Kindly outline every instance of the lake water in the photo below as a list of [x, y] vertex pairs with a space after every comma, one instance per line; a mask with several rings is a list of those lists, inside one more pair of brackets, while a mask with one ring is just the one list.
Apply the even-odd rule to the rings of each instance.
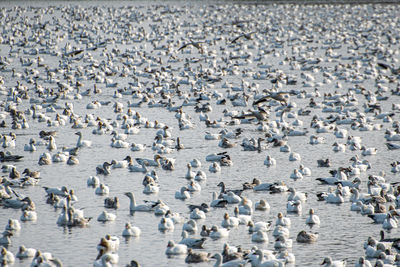
[[[202, 79], [192, 75], [197, 71], [215, 66], [222, 73], [221, 80], [213, 84], [203, 81], [204, 90], [227, 94], [227, 89], [221, 87], [226, 82], [240, 87], [241, 81], [259, 84], [259, 91], [272, 88], [271, 79], [275, 74], [272, 70], [278, 70], [297, 79], [297, 85], [283, 85], [282, 91], [301, 90], [312, 93], [317, 86], [321, 93], [346, 92], [357, 84], [350, 79], [360, 71], [364, 79], [358, 85], [375, 92], [378, 87], [376, 80], [365, 74], [371, 64], [376, 67], [376, 61], [398, 65], [399, 53], [399, 5], [253, 5], [241, 5], [235, 2], [201, 4], [196, 2], [178, 2], [150, 4], [146, 2], [78, 2], [47, 1], [43, 2], [2, 2], [1, 7], [2, 55], [12, 61], [0, 73], [4, 81], [1, 98], [3, 111], [7, 101], [9, 88], [16, 86], [18, 82], [29, 89], [28, 96], [38, 98], [32, 83], [12, 73], [12, 69], [28, 78], [35, 75], [24, 73], [38, 70], [38, 85], [58, 91], [57, 79], [62, 83], [79, 80], [84, 84], [80, 90], [92, 89], [95, 83], [103, 93], [80, 99], [58, 99], [57, 106], [64, 107], [65, 103], [73, 103], [74, 113], [84, 118], [87, 113], [114, 122], [117, 116], [112, 107], [115, 101], [123, 103], [125, 115], [128, 101], [139, 102], [127, 94], [118, 99], [113, 97], [115, 90], [127, 87], [137, 79], [145, 84], [142, 88], [152, 88], [157, 82], [153, 75], [147, 78], [139, 74], [151, 69], [164, 73], [162, 85], [174, 83], [172, 78], [181, 75], [186, 59], [192, 61], [185, 73], [195, 82]], [[224, 181], [228, 188], [241, 188], [243, 183], [258, 177], [262, 182], [282, 181], [300, 191], [309, 193], [301, 215], [287, 214], [291, 219], [290, 238], [294, 239], [292, 251], [296, 258], [296, 266], [318, 266], [326, 255], [336, 259], [346, 259], [351, 266], [364, 254], [363, 244], [370, 235], [378, 238], [382, 227], [367, 217], [351, 211], [349, 200], [339, 206], [318, 201], [315, 193], [328, 190], [328, 186], [320, 184], [315, 178], [331, 176], [327, 170], [350, 166], [349, 159], [361, 151], [332, 152], [332, 144], [337, 140], [333, 133], [317, 134], [326, 138], [325, 144], [309, 145], [309, 136], [316, 133], [309, 126], [313, 115], [326, 117], [330, 114], [308, 107], [310, 99], [291, 96], [291, 101], [297, 104], [296, 112], [301, 107], [312, 110], [310, 116], [298, 116], [309, 132], [306, 136], [290, 137], [288, 142], [294, 151], [302, 155], [301, 163], [312, 170], [312, 175], [296, 181], [289, 178], [294, 169], [299, 167], [299, 162], [288, 161], [288, 155], [271, 146], [262, 152], [244, 151], [240, 145], [227, 149], [218, 147], [218, 141], [204, 140], [205, 131], [216, 133], [222, 130], [206, 127], [192, 106], [182, 107], [195, 125], [194, 129], [180, 130], [175, 114], [162, 107], [150, 109], [146, 104], [132, 108], [150, 121], [157, 120], [170, 126], [173, 138], [180, 137], [185, 149], [164, 155], [176, 159], [175, 171], [156, 169], [160, 182], [160, 193], [153, 195], [143, 195], [142, 174], [130, 172], [126, 169], [113, 169], [110, 175], [98, 177], [111, 188], [109, 196], [118, 196], [121, 203], [119, 210], [109, 210], [117, 215], [115, 222], [101, 223], [95, 220], [104, 209], [104, 197], [95, 195], [94, 189], [86, 185], [87, 178], [96, 174], [96, 166], [112, 159], [121, 160], [127, 156], [152, 158], [154, 154], [150, 147], [158, 129], [149, 129], [142, 126], [138, 134], [129, 136], [127, 141], [148, 144], [145, 152], [133, 152], [128, 148], [117, 149], [110, 146], [111, 134], [92, 135], [93, 126], [81, 129], [84, 139], [93, 141], [92, 147], [79, 150], [79, 165], [71, 166], [58, 162], [47, 166], [38, 166], [39, 155], [48, 150], [43, 146], [37, 146], [37, 152], [24, 152], [24, 146], [32, 138], [39, 140], [38, 132], [42, 130], [57, 130], [56, 141], [58, 148], [74, 146], [77, 142], [76, 129], [71, 128], [71, 124], [52, 128], [26, 115], [30, 128], [13, 130], [9, 114], [5, 120], [8, 126], [2, 129], [3, 135], [14, 130], [17, 136], [16, 147], [4, 149], [23, 156], [23, 160], [14, 164], [21, 173], [26, 168], [40, 170], [42, 178], [38, 186], [14, 189], [19, 193], [30, 197], [36, 203], [37, 221], [22, 223], [22, 229], [11, 237], [12, 242], [8, 249], [15, 254], [21, 244], [48, 252], [61, 259], [65, 266], [91, 266], [97, 255], [96, 245], [105, 234], [117, 235], [121, 240], [119, 251], [119, 265], [124, 266], [133, 258], [143, 266], [185, 266], [184, 257], [166, 258], [165, 251], [168, 240], [180, 241], [182, 224], [176, 224], [174, 232], [162, 233], [156, 229], [161, 217], [148, 213], [129, 214], [129, 200], [123, 192], [133, 191], [138, 201], [162, 199], [175, 212], [179, 212], [187, 220], [189, 216], [187, 204], [210, 203], [212, 192], [219, 191], [218, 183]], [[399, 160], [399, 151], [386, 149], [384, 135], [385, 129], [392, 128], [392, 123], [376, 119], [371, 122], [383, 124], [381, 131], [366, 131], [352, 130], [348, 124], [339, 126], [348, 130], [350, 135], [361, 136], [364, 146], [377, 148], [378, 154], [366, 157], [373, 167], [360, 175], [362, 182], [361, 188], [366, 191], [367, 176], [385, 170], [387, 182], [398, 182], [399, 176], [390, 172], [392, 161]], [[47, 204], [43, 186], [58, 187], [63, 185], [74, 190], [79, 200], [74, 206], [84, 209], [85, 215], [93, 218], [88, 227], [63, 228], [55, 224], [60, 211]], [[57, 68], [62, 60], [62, 49], [67, 46], [85, 49], [87, 39], [81, 36], [88, 36], [96, 43], [105, 42], [104, 46], [92, 51], [85, 50], [83, 59], [70, 61], [64, 72], [55, 73], [54, 81], [47, 80], [45, 67], [23, 66], [19, 58], [35, 61], [39, 55], [50, 70]], [[207, 238], [204, 250], [211, 253], [221, 252], [224, 243], [249, 249], [255, 245], [265, 249], [273, 249], [274, 240], [269, 232], [269, 243], [253, 243], [246, 227], [242, 225], [231, 230], [229, 238], [214, 241]], [[200, 159], [208, 180], [201, 183], [202, 190], [183, 202], [174, 198], [175, 192], [185, 185], [186, 163], [195, 158]], [[276, 194], [247, 190], [242, 194], [255, 202], [262, 198], [266, 199], [272, 208], [269, 212], [254, 211], [253, 221], [275, 221], [278, 212], [285, 212], [288, 193]], [[321, 225], [311, 230], [319, 233], [318, 241], [312, 244], [300, 244], [295, 241], [298, 231], [311, 229], [304, 223], [310, 207], [320, 216]], [[205, 160], [207, 154], [228, 151], [234, 165], [230, 167], [223, 167], [220, 173], [214, 174], [207, 171], [210, 163]], [[209, 113], [210, 119], [230, 121], [230, 117], [223, 117], [223, 109], [245, 111], [251, 108], [252, 98], [247, 107], [233, 107], [228, 99], [226, 105], [217, 105], [215, 99], [211, 99], [212, 112]], [[382, 112], [391, 112], [392, 103], [400, 103], [400, 97], [389, 93], [399, 85], [395, 75], [394, 82], [378, 82], [389, 90], [382, 93], [390, 98], [381, 102]], [[265, 133], [256, 130], [257, 124], [225, 125], [228, 130], [243, 129], [241, 137], [233, 141], [240, 144], [243, 138], [264, 137]], [[205, 220], [198, 221], [198, 225], [220, 225], [225, 211], [232, 215], [234, 204], [225, 209], [211, 209]], [[295, 56], [296, 60], [316, 58], [325, 59], [313, 70], [304, 70], [291, 66], [285, 58]], [[330, 83], [324, 83], [324, 71], [333, 73], [339, 64], [350, 64], [346, 71], [349, 75], [348, 80], [339, 80], [335, 75]], [[177, 52], [179, 39], [182, 44], [191, 40], [206, 40], [209, 54], [200, 54], [196, 48], [190, 47]], [[118, 83], [117, 87], [106, 87], [105, 83], [89, 79], [89, 72], [96, 74], [115, 71], [116, 75], [107, 77]], [[143, 230], [139, 238], [124, 239], [121, 234], [127, 221]], [[22, 211], [2, 208], [0, 212], [0, 227], [4, 227], [9, 218], [19, 219]], [[260, 67], [260, 63], [270, 65], [270, 76], [266, 79], [253, 79], [254, 72], [267, 70]], [[229, 42], [237, 35], [253, 31], [257, 32], [253, 40], [240, 39], [236, 45]], [[85, 108], [92, 100], [112, 102], [93, 111]], [[303, 87], [304, 73], [312, 75], [318, 85]], [[267, 168], [263, 163], [268, 153], [278, 161], [276, 167]], [[332, 168], [317, 168], [317, 159], [330, 158]], [[33, 104], [23, 98], [16, 108], [24, 112]], [[358, 93], [359, 111], [364, 112], [365, 97]], [[338, 46], [332, 51], [339, 56], [325, 56], [328, 46]], [[29, 266], [30, 259], [15, 262], [14, 266]], [[181, 84], [179, 90], [193, 94], [189, 85]], [[29, 53], [34, 48], [43, 48], [51, 53]], [[277, 120], [274, 110], [279, 104], [272, 107], [270, 121]], [[141, 64], [137, 64], [145, 51], [149, 58]], [[130, 54], [135, 62], [128, 63], [124, 53]], [[34, 26], [49, 21], [44, 30]], [[174, 95], [172, 100], [179, 105], [183, 100]], [[26, 46], [16, 45], [25, 38], [29, 40]], [[399, 114], [397, 110], [391, 119], [399, 121]], [[358, 64], [353, 63], [349, 56], [358, 57]], [[46, 113], [53, 121], [57, 113]], [[195, 266], [212, 266], [214, 261]], [[382, 69], [382, 76], [393, 76]], [[397, 231], [393, 229], [389, 236], [397, 236]], [[160, 95], [155, 94], [155, 101], [161, 100]], [[118, 75], [123, 72], [127, 73], [126, 78]], [[10, 52], [10, 38], [14, 44]], [[285, 118], [290, 124], [295, 119]], [[46, 42], [55, 44], [46, 48]], [[338, 81], [342, 88], [334, 87]], [[171, 48], [168, 53], [162, 46]], [[354, 51], [355, 44], [361, 47]], [[159, 58], [163, 64], [155, 63]], [[323, 97], [315, 99], [321, 103]], [[116, 126], [118, 132], [124, 131]]]

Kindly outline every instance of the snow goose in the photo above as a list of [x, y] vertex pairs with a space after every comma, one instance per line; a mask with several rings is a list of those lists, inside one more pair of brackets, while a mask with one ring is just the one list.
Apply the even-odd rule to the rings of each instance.
[[190, 193], [189, 195], [188, 188], [185, 186], [183, 186], [179, 191], [175, 192], [175, 197], [176, 199], [180, 199], [183, 200], [191, 198], [190, 197]]
[[264, 231], [259, 230], [255, 232], [252, 235], [251, 241], [252, 240], [254, 242], [268, 242], [268, 236], [266, 232]]
[[187, 172], [185, 176], [186, 179], [193, 179], [196, 175], [197, 174], [193, 171], [192, 170], [192, 166], [189, 162], [187, 165]]
[[21, 230], [21, 226], [19, 221], [16, 219], [9, 219], [5, 228], [6, 231], [17, 231]]
[[306, 222], [306, 224], [312, 225], [314, 224], [318, 225], [320, 224], [320, 220], [318, 216], [314, 214], [314, 209], [311, 208], [309, 211], [309, 217], [307, 217]]
[[139, 227], [133, 226], [129, 223], [129, 222], [125, 224], [125, 228], [122, 233], [122, 236], [127, 237], [132, 237], [130, 236], [137, 237], [141, 235], [141, 231]]
[[98, 195], [108, 195], [109, 193], [109, 187], [103, 183], [99, 183], [101, 184], [95, 189], [95, 194]]
[[203, 181], [207, 180], [207, 176], [205, 172], [201, 170], [200, 170], [195, 174], [197, 175], [193, 178], [197, 181]]
[[332, 261], [332, 258], [330, 257], [325, 257], [321, 265], [323, 265], [323, 267], [344, 267], [346, 266], [346, 262], [345, 260], [337, 261]]
[[203, 248], [203, 245], [206, 240], [206, 238], [197, 239], [188, 237], [188, 232], [186, 231], [182, 231], [181, 238], [182, 236], [182, 240], [178, 243], [180, 244], [184, 244], [189, 248], [196, 248], [200, 249]]
[[184, 230], [190, 233], [194, 233], [197, 232], [197, 223], [192, 219], [190, 219], [190, 220], [183, 224], [182, 230]]
[[266, 232], [270, 230], [271, 224], [270, 222], [265, 222], [261, 221], [254, 223], [254, 222], [250, 220], [247, 225], [248, 226], [248, 230], [251, 234], [252, 233], [259, 231], [263, 231]]
[[275, 237], [282, 236], [283, 236], [287, 238], [289, 238], [289, 229], [281, 225], [277, 225], [273, 231], [272, 235]]
[[226, 237], [230, 236], [229, 235], [229, 230], [224, 228], [217, 228], [219, 227], [214, 225], [211, 227], [211, 231], [209, 235], [211, 239], [218, 239]]
[[276, 225], [280, 225], [285, 227], [290, 228], [291, 224], [291, 222], [290, 218], [284, 217], [282, 213], [280, 211], [277, 216], [277, 219], [275, 223]]
[[266, 211], [270, 209], [270, 205], [269, 204], [266, 200], [262, 199], [261, 199], [255, 203], [255, 210]]
[[158, 203], [157, 204], [153, 203], [149, 203], [138, 205], [136, 203], [135, 197], [133, 192], [126, 192], [125, 194], [130, 200], [130, 210], [131, 212], [140, 211], [146, 211], [144, 212], [152, 211], [154, 210]]
[[15, 258], [13, 253], [9, 251], [4, 247], [2, 247], [0, 253], [0, 264], [3, 266], [10, 266], [7, 264], [13, 264], [15, 262]]
[[158, 230], [161, 231], [173, 231], [175, 226], [174, 227], [174, 222], [169, 218], [163, 217], [162, 219], [161, 217], [160, 223], [158, 225]]
[[175, 244], [174, 241], [170, 240], [168, 243], [167, 248], [165, 252], [168, 255], [178, 255], [187, 254], [187, 246], [183, 244]]
[[224, 218], [221, 223], [221, 226], [225, 228], [230, 228], [237, 227], [239, 224], [239, 219], [235, 217], [230, 217], [228, 213], [225, 213], [224, 216]]
[[17, 258], [22, 259], [27, 258], [34, 257], [36, 253], [36, 249], [32, 248], [27, 248], [23, 245], [21, 245], [16, 255]]
[[214, 267], [242, 267], [245, 263], [246, 265], [247, 260], [235, 260], [229, 261], [223, 264], [222, 261], [223, 259], [221, 254], [219, 253], [217, 253], [210, 257], [216, 259], [216, 264], [215, 262]]
[[115, 221], [116, 217], [116, 215], [112, 213], [106, 212], [108, 211], [104, 211], [98, 216], [97, 220], [101, 222], [114, 221]]
[[264, 165], [266, 165], [268, 167], [275, 166], [276, 164], [276, 160], [269, 155], [267, 155], [265, 160], [264, 161]]
[[307, 167], [306, 167], [302, 164], [299, 165], [299, 170], [302, 175], [305, 176], [311, 176], [311, 170]]
[[300, 214], [302, 211], [302, 205], [300, 200], [297, 200], [293, 201], [288, 201], [287, 204], [287, 212], [292, 213], [296, 213]]
[[212, 173], [216, 173], [221, 172], [221, 166], [218, 164], [220, 163], [214, 162], [209, 166], [209, 171]]
[[205, 212], [197, 208], [196, 208], [192, 210], [190, 214], [190, 219], [205, 219], [206, 217]]
[[77, 136], [78, 134], [78, 139], [76, 147], [82, 148], [83, 147], [91, 147], [92, 143], [92, 141], [86, 140], [82, 140], [82, 134], [80, 131], [75, 133]]
[[278, 250], [287, 249], [292, 248], [292, 243], [293, 243], [292, 239], [287, 238], [283, 236], [278, 236], [275, 241], [274, 248]]

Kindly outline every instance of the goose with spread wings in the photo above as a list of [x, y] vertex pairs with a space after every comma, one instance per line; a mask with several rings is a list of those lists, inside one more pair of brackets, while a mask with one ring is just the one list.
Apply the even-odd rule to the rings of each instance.
[[231, 42], [231, 43], [235, 43], [241, 38], [245, 38], [247, 40], [251, 40], [253, 39], [253, 35], [257, 32], [254, 31], [253, 32], [245, 33], [242, 34], [234, 38]]
[[258, 104], [266, 101], [270, 99], [273, 99], [279, 102], [283, 105], [283, 104], [287, 106], [290, 95], [288, 92], [267, 92], [267, 95], [266, 95], [255, 101], [254, 101], [253, 105], [257, 105]]
[[198, 49], [200, 53], [203, 53], [203, 47], [200, 45], [206, 43], [207, 42], [201, 41], [195, 42], [191, 40], [191, 41], [182, 45], [178, 50], [179, 51], [189, 46], [192, 46]]

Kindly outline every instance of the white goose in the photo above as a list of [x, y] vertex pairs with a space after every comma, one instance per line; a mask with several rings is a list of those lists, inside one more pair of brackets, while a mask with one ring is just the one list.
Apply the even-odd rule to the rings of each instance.
[[167, 248], [165, 253], [168, 255], [178, 255], [187, 254], [187, 246], [183, 244], [175, 244], [175, 242], [171, 240], [168, 243]]
[[74, 133], [79, 136], [78, 137], [76, 148], [77, 147], [81, 148], [86, 147], [91, 147], [92, 143], [92, 141], [86, 140], [82, 140], [82, 134], [79, 130], [79, 132]]
[[158, 204], [150, 203], [149, 203], [138, 205], [136, 203], [135, 197], [133, 192], [126, 192], [125, 194], [130, 200], [130, 210], [131, 212], [138, 211], [142, 211], [146, 212], [153, 211], [157, 205]]
[[122, 233], [122, 236], [127, 237], [132, 237], [130, 236], [137, 237], [141, 235], [141, 231], [139, 227], [133, 226], [129, 223], [129, 222], [125, 224], [125, 228]]

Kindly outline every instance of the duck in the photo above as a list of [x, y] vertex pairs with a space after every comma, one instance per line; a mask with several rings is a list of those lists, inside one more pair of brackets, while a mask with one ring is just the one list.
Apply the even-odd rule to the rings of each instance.
[[300, 243], [311, 243], [316, 242], [318, 238], [318, 234], [308, 233], [305, 231], [303, 230], [299, 232], [296, 238], [296, 241]]
[[178, 255], [187, 254], [187, 246], [183, 244], [175, 244], [175, 242], [171, 240], [169, 242], [168, 240], [167, 248], [165, 252], [168, 255]]
[[204, 244], [206, 240], [206, 238], [197, 239], [188, 237], [188, 232], [183, 230], [181, 236], [182, 238], [179, 244], [184, 244], [189, 248], [193, 248], [202, 249]]
[[325, 257], [322, 263], [320, 264], [324, 266], [322, 267], [345, 267], [346, 265], [346, 260], [341, 260], [333, 261], [331, 257]]
[[138, 205], [136, 204], [135, 197], [133, 192], [125, 192], [127, 193], [123, 193], [130, 199], [130, 210], [131, 212], [140, 211], [148, 212], [150, 211], [154, 211], [155, 207], [159, 204], [157, 203], [149, 203]]

